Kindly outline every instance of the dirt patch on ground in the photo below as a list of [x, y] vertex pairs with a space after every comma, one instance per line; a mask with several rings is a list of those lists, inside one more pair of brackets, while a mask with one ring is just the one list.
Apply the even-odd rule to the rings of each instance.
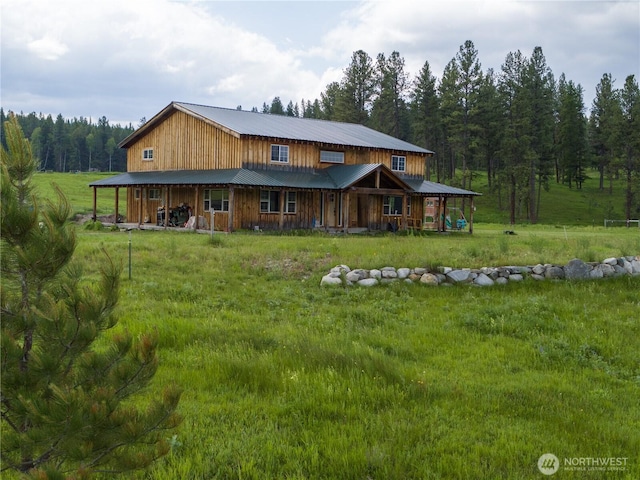
[[[92, 221], [92, 215], [86, 214], [76, 214], [73, 219], [73, 222], [82, 225], [89, 221]], [[116, 223], [115, 214], [109, 215], [97, 216], [97, 220], [103, 223], [112, 223], [110, 224]], [[123, 220], [122, 216], [120, 216], [120, 222], [124, 221]]]

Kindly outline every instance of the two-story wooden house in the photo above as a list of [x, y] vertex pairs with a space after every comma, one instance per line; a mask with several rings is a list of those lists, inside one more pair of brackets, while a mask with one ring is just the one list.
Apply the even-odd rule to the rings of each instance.
[[[473, 198], [477, 193], [423, 180], [426, 164], [433, 152], [360, 125], [258, 113], [177, 102], [173, 102], [119, 144], [127, 150], [127, 172], [89, 184], [94, 190], [94, 220], [98, 189], [116, 188], [116, 218], [118, 214], [119, 188], [126, 188], [127, 208], [126, 217], [129, 222], [180, 225], [193, 216], [213, 223], [218, 230], [258, 229], [297, 229], [316, 228], [337, 229], [364, 228], [374, 230], [393, 228], [446, 228], [444, 221], [448, 198], [470, 197], [473, 212]], [[472, 233], [472, 216], [468, 227]]]

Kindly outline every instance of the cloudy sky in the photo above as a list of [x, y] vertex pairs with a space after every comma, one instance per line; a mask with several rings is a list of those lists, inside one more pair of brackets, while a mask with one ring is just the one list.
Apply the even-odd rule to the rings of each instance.
[[279, 96], [284, 103], [317, 99], [328, 83], [341, 79], [354, 51], [362, 49], [372, 57], [397, 51], [405, 60], [406, 70], [413, 79], [427, 60], [437, 78], [465, 40], [473, 40], [483, 69], [500, 70], [507, 54], [519, 50], [528, 57], [536, 46], [540, 46], [556, 78], [565, 72], [566, 78], [582, 85], [587, 109], [591, 103], [602, 74], [610, 72], [620, 88], [630, 73], [640, 77], [640, 1], [459, 0], [295, 1], [81, 0], [1, 0], [1, 106], [7, 111], [97, 118], [105, 115], [110, 122], [136, 125], [142, 117], [150, 118], [173, 100], [249, 110]]

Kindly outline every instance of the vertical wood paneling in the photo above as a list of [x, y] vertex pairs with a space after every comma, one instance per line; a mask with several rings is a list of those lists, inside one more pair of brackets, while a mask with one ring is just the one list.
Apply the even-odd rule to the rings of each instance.
[[[321, 146], [308, 143], [276, 141], [266, 138], [247, 137], [239, 138], [183, 112], [176, 111], [130, 146], [127, 155], [128, 172], [142, 171], [197, 170], [239, 168], [246, 164], [250, 168], [318, 168], [326, 168], [333, 164], [320, 164]], [[255, 223], [263, 228], [278, 227], [278, 214], [260, 214], [259, 189], [247, 189], [237, 188], [234, 193], [235, 215], [219, 214], [215, 217], [217, 226], [224, 217], [226, 229], [252, 228]], [[307, 228], [320, 213], [319, 192], [298, 192], [297, 213], [293, 215], [284, 215], [282, 221], [284, 228]], [[143, 189], [144, 197], [135, 201], [133, 188], [127, 188], [127, 220], [132, 221], [148, 216], [151, 222], [156, 222], [157, 207], [166, 202], [164, 195], [161, 201], [148, 200], [148, 188]], [[376, 163], [385, 164], [390, 170], [392, 152], [383, 150], [352, 148], [345, 150], [345, 165]], [[168, 207], [172, 208], [184, 203], [201, 212], [203, 208], [201, 195], [196, 195], [195, 188], [176, 188], [171, 188]], [[406, 174], [419, 176], [424, 175], [425, 159], [422, 155], [397, 152], [406, 157]], [[272, 143], [289, 145], [289, 163], [285, 165], [272, 164], [270, 160]], [[380, 196], [371, 195], [369, 199], [367, 223], [378, 223], [382, 217], [382, 200]], [[413, 197], [411, 218], [422, 218], [422, 203], [419, 197]], [[349, 217], [363, 223], [359, 216], [358, 203], [355, 196], [350, 203]], [[154, 148], [154, 161], [142, 161], [142, 153], [145, 148]], [[201, 191], [207, 186], [200, 186]], [[197, 201], [198, 205], [191, 205]]]

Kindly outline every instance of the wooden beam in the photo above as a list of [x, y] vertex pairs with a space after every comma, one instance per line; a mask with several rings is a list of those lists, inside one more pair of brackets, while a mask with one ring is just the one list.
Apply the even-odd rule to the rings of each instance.
[[343, 223], [344, 233], [348, 233], [349, 224], [350, 218], [350, 211], [349, 213], [350, 205], [350, 194], [348, 190], [344, 195], [345, 195], [343, 204], [342, 205], [342, 209], [344, 213], [343, 215], [343, 219], [344, 225]]
[[362, 194], [384, 195], [401, 196], [405, 193], [405, 190], [400, 189], [378, 188], [370, 188], [352, 187], [351, 191]]
[[165, 231], [169, 222], [169, 216], [170, 194], [170, 187], [168, 186], [166, 187], [165, 196], [165, 203], [164, 208], [165, 214], [164, 227]]
[[93, 214], [92, 218], [94, 222], [97, 220], [97, 189], [94, 185], [93, 190]]
[[402, 221], [403, 229], [407, 230], [407, 195], [405, 192], [402, 197], [402, 217], [401, 215]]
[[474, 198], [475, 197], [471, 196], [470, 201], [470, 205], [469, 224], [469, 234], [473, 234], [473, 217], [475, 208], [474, 205]]
[[143, 204], [146, 192], [146, 187], [141, 187], [140, 190], [140, 200], [138, 216], [138, 225], [139, 227], [142, 223], [143, 219]]
[[234, 188], [233, 186], [229, 186], [229, 203], [228, 220], [228, 224], [227, 229], [230, 234], [233, 230], [233, 217], [235, 198], [234, 200], [235, 195]]
[[447, 206], [447, 198], [445, 195], [443, 202], [443, 212], [444, 216], [442, 220], [443, 227], [442, 231], [445, 232], [446, 232], [446, 226]]
[[[195, 202], [192, 209], [192, 214], [196, 217], [194, 231], [197, 230], [198, 226], [199, 216], [200, 188], [197, 184], [195, 187]], [[204, 211], [203, 213], [203, 218], [204, 216]]]
[[115, 190], [115, 221], [116, 225], [118, 223], [119, 213], [119, 187], [116, 187]]
[[284, 226], [284, 210], [286, 203], [285, 201], [286, 191], [282, 189], [280, 191], [280, 202], [279, 209], [280, 207], [279, 218], [279, 229], [282, 230]]

